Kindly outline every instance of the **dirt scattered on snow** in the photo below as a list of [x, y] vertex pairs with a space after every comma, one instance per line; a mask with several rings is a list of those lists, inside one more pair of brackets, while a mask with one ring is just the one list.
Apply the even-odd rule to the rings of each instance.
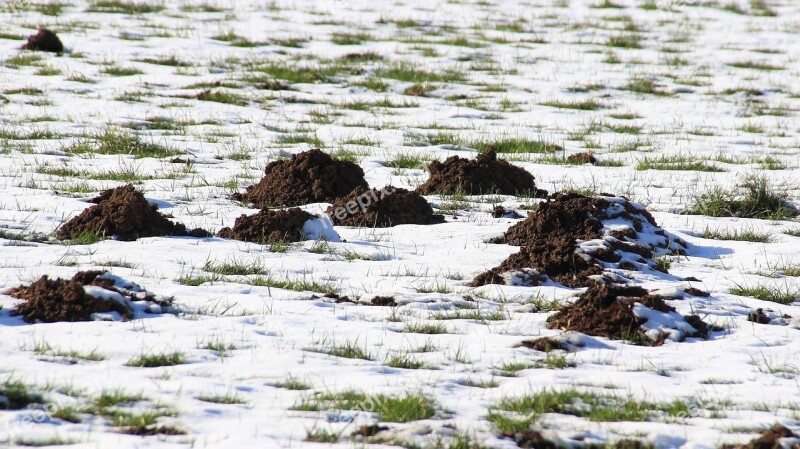
[[24, 300], [14, 308], [12, 314], [22, 316], [26, 322], [63, 322], [86, 321], [101, 319], [115, 319], [114, 312], [123, 320], [133, 319], [143, 313], [161, 313], [171, 306], [172, 298], [158, 298], [134, 284], [103, 271], [85, 271], [76, 273], [71, 279], [49, 279], [46, 275], [31, 284], [10, 289], [6, 294]]
[[800, 449], [800, 444], [796, 440], [789, 446], [785, 446], [781, 444], [780, 439], [785, 438], [800, 438], [797, 434], [793, 433], [791, 430], [780, 424], [775, 424], [774, 426], [764, 431], [759, 437], [752, 440], [749, 443], [740, 445], [723, 445], [721, 449], [780, 449], [784, 448], [793, 449]]
[[514, 346], [515, 347], [523, 347], [542, 352], [550, 352], [553, 350], [559, 350], [570, 351], [570, 347], [560, 340], [560, 339], [552, 337], [544, 337], [532, 340], [525, 340]]
[[263, 244], [279, 241], [295, 242], [304, 240], [303, 226], [309, 220], [315, 218], [315, 216], [299, 208], [291, 208], [286, 210], [272, 209], [264, 209], [253, 215], [242, 215], [236, 220], [233, 228], [225, 227], [218, 232], [219, 237]]
[[63, 44], [55, 33], [46, 29], [40, 29], [37, 33], [28, 37], [26, 44], [22, 45], [22, 49], [37, 51], [41, 51], [57, 53], [63, 53], [64, 49]]
[[623, 197], [606, 196], [590, 197], [571, 193], [556, 195], [544, 202], [527, 219], [509, 228], [503, 236], [490, 240], [490, 243], [502, 243], [521, 246], [520, 251], [510, 256], [499, 266], [477, 276], [470, 285], [475, 286], [490, 284], [539, 285], [549, 279], [570, 287], [584, 287], [600, 282], [628, 282], [625, 271], [665, 271], [652, 258], [664, 254], [683, 254], [687, 243], [661, 229], [647, 210]]
[[290, 159], [270, 162], [265, 169], [265, 174], [258, 184], [248, 187], [244, 194], [236, 193], [230, 197], [235, 200], [250, 203], [261, 208], [284, 206], [295, 206], [321, 202], [331, 202], [348, 194], [356, 188], [368, 188], [363, 171], [358, 165], [348, 161], [336, 159], [318, 149], [314, 149], [294, 155]]
[[429, 203], [418, 193], [401, 188], [387, 186], [380, 190], [363, 188], [357, 188], [344, 197], [335, 200], [327, 212], [334, 224], [350, 226], [387, 227], [406, 224], [413, 224], [424, 225], [444, 222], [444, 216], [434, 214], [433, 210]]
[[498, 194], [515, 195], [532, 193], [538, 197], [545, 197], [548, 192], [536, 188], [533, 175], [521, 167], [513, 165], [502, 159], [498, 159], [495, 150], [490, 150], [478, 155], [475, 159], [466, 159], [455, 156], [447, 158], [444, 162], [432, 161], [428, 167], [430, 178], [416, 190], [423, 195], [438, 194], [451, 194], [457, 192], [473, 195], [478, 194]]
[[666, 304], [663, 297], [649, 294], [647, 290], [637, 286], [608, 285], [594, 285], [581, 295], [577, 301], [563, 308], [547, 319], [548, 327], [568, 331], [575, 331], [590, 335], [628, 341], [635, 344], [650, 345], [660, 345], [667, 339], [682, 341], [688, 337], [707, 338], [709, 327], [697, 316], [680, 316], [673, 307]]
[[106, 237], [114, 237], [122, 241], [132, 241], [142, 237], [176, 236], [207, 237], [211, 235], [203, 229], [195, 229], [189, 232], [183, 224], [173, 222], [159, 212], [157, 205], [148, 203], [143, 194], [129, 184], [121, 187], [104, 191], [97, 197], [90, 200], [94, 205], [85, 210], [79, 215], [73, 218], [59, 228], [56, 235], [61, 239], [69, 239], [91, 234]]

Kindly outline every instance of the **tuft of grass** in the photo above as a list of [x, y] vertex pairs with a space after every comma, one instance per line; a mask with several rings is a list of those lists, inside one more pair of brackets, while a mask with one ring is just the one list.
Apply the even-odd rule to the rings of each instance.
[[736, 61], [738, 62], [729, 63], [728, 65], [735, 68], [739, 68], [755, 70], [766, 71], [777, 71], [784, 70], [786, 67], [771, 64], [763, 62], [753, 61]]
[[432, 323], [416, 322], [414, 323], [406, 323], [404, 331], [405, 332], [424, 334], [428, 335], [445, 334], [452, 333], [445, 324], [441, 323]]
[[402, 423], [431, 418], [436, 414], [436, 404], [431, 398], [419, 393], [413, 393], [402, 395], [391, 395], [377, 394], [371, 395], [351, 390], [339, 393], [322, 393], [304, 398], [292, 407], [293, 410], [310, 411], [333, 410], [355, 410], [380, 414], [380, 420], [384, 422], [393, 422]]
[[215, 90], [207, 90], [200, 93], [195, 97], [199, 100], [240, 106], [247, 106], [250, 102], [248, 97], [224, 90], [217, 89]]
[[259, 260], [248, 262], [241, 260], [232, 259], [227, 261], [221, 262], [208, 261], [204, 264], [203, 269], [205, 271], [221, 275], [239, 275], [243, 276], [252, 275], [263, 275], [268, 274], [268, 270], [264, 267], [263, 263]]
[[31, 404], [44, 404], [45, 402], [41, 394], [32, 392], [29, 385], [21, 381], [9, 378], [0, 384], [0, 398], [4, 398], [0, 402], [0, 406], [3, 406], [3, 409], [10, 409], [12, 410], [21, 409]]
[[385, 67], [377, 71], [374, 75], [380, 78], [386, 78], [404, 82], [417, 83], [427, 83], [458, 82], [465, 81], [466, 78], [464, 74], [456, 70], [434, 71], [428, 71], [419, 67], [416, 64], [407, 62], [396, 62]]
[[424, 367], [424, 363], [418, 360], [414, 357], [408, 354], [395, 354], [388, 359], [385, 364], [390, 367], [394, 368], [413, 369], [419, 369]]
[[540, 103], [541, 105], [551, 107], [563, 109], [569, 109], [585, 111], [594, 111], [605, 107], [605, 105], [594, 99], [588, 99], [584, 100], [551, 100]]
[[322, 345], [306, 349], [308, 351], [326, 354], [336, 357], [367, 360], [374, 360], [374, 358], [365, 347], [362, 347], [357, 340], [353, 340], [342, 343], [332, 342], [329, 346], [323, 343]]
[[[637, 401], [632, 398], [615, 395], [606, 395], [572, 389], [558, 391], [549, 389], [513, 398], [503, 398], [490, 409], [489, 420], [499, 427], [507, 427], [537, 420], [545, 413], [556, 413], [572, 415], [585, 418], [595, 422], [613, 422], [630, 421], [641, 422], [658, 413], [676, 416], [682, 407], [678, 407], [674, 404], [656, 404], [644, 401]], [[510, 412], [522, 418], [513, 418], [516, 422], [510, 420], [509, 415], [498, 412]]]
[[92, 2], [86, 10], [88, 12], [115, 13], [134, 15], [153, 13], [162, 11], [166, 8], [161, 2], [137, 2], [117, 0], [97, 0]]
[[101, 70], [101, 73], [109, 75], [114, 76], [120, 77], [127, 76], [139, 75], [144, 73], [143, 71], [133, 67], [126, 67], [115, 65], [109, 65]]
[[281, 388], [289, 390], [302, 391], [311, 389], [313, 387], [308, 383], [303, 381], [293, 376], [289, 376], [285, 379], [277, 382], [273, 385], [277, 388]]
[[797, 301], [800, 296], [800, 291], [791, 289], [787, 286], [783, 287], [773, 285], [737, 286], [730, 289], [729, 293], [734, 295], [752, 297], [760, 300], [772, 302], [785, 305], [790, 304]]
[[103, 130], [95, 133], [89, 137], [76, 140], [64, 148], [65, 152], [76, 154], [96, 153], [109, 155], [126, 154], [133, 155], [137, 158], [153, 157], [156, 158], [171, 157], [182, 153], [159, 144], [145, 141], [141, 139], [138, 135], [128, 133], [118, 128], [112, 127], [107, 127]]
[[642, 43], [641, 45], [642, 38], [640, 35], [634, 34], [621, 34], [609, 37], [609, 38], [606, 44], [607, 46], [615, 48], [634, 49], [638, 49], [642, 48]]
[[752, 229], [742, 230], [737, 230], [715, 229], [706, 228], [700, 235], [702, 238], [720, 240], [742, 241], [762, 243], [768, 243], [772, 241], [772, 235], [769, 233], [764, 233], [756, 231]]
[[789, 218], [797, 215], [797, 210], [787, 202], [788, 196], [787, 188], [776, 189], [768, 180], [765, 175], [751, 174], [745, 176], [741, 183], [732, 190], [716, 187], [707, 192], [697, 195], [687, 212], [691, 214], [697, 214], [718, 217], [728, 216], [779, 220]]
[[361, 45], [363, 42], [372, 40], [374, 38], [370, 35], [362, 32], [356, 33], [333, 33], [331, 37], [331, 42], [337, 45]]
[[131, 358], [125, 365], [127, 366], [136, 367], [150, 368], [154, 367], [173, 366], [186, 363], [185, 357], [183, 353], [178, 351], [172, 352], [165, 352], [160, 353], [142, 354], [139, 356]]
[[198, 396], [195, 398], [201, 401], [206, 402], [217, 404], [223, 404], [227, 405], [238, 404], [245, 404], [248, 402], [235, 391], [233, 390], [228, 390], [225, 394], [203, 395]]
[[679, 155], [664, 155], [656, 157], [645, 157], [639, 160], [636, 165], [636, 170], [642, 171], [647, 170], [677, 170], [690, 171], [713, 172], [724, 172], [724, 169], [708, 163], [705, 159], [694, 157]]

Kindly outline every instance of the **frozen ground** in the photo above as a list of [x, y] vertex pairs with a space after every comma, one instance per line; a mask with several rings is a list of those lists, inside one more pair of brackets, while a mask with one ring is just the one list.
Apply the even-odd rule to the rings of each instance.
[[[797, 430], [800, 423], [799, 305], [800, 225], [796, 222], [682, 214], [702, 192], [735, 186], [748, 175], [762, 174], [798, 205], [800, 8], [792, 1], [565, 0], [548, 2], [462, 1], [322, 1], [40, 2], [0, 1], [0, 290], [28, 283], [43, 275], [70, 277], [78, 270], [102, 268], [160, 295], [172, 296], [188, 312], [119, 322], [29, 324], [8, 313], [17, 300], [0, 294], [0, 385], [24, 385], [47, 400], [47, 410], [0, 410], [0, 445], [69, 444], [73, 447], [377, 447], [381, 444], [411, 447], [517, 447], [499, 436], [497, 410], [508, 399], [566, 390], [549, 413], [508, 415], [567, 445], [637, 439], [661, 448], [709, 448], [748, 441], [776, 421]], [[544, 325], [555, 303], [571, 302], [580, 291], [557, 287], [465, 286], [477, 273], [497, 265], [517, 248], [483, 243], [517, 220], [490, 218], [495, 203], [517, 208], [538, 200], [497, 196], [427, 198], [449, 216], [446, 224], [375, 229], [337, 228], [345, 243], [306, 242], [282, 248], [217, 239], [147, 238], [132, 242], [105, 241], [84, 245], [41, 241], [101, 190], [133, 182], [177, 221], [215, 231], [249, 211], [227, 197], [258, 180], [266, 162], [317, 146], [361, 165], [371, 186], [417, 186], [426, 179], [425, 162], [456, 154], [472, 158], [476, 147], [505, 140], [520, 142], [521, 151], [502, 155], [534, 173], [539, 188], [622, 194], [649, 208], [661, 226], [692, 244], [689, 256], [669, 258], [671, 276], [638, 275], [637, 282], [648, 289], [700, 288], [712, 295], [670, 302], [683, 314], [696, 313], [724, 329], [708, 339], [644, 347], [599, 338], [571, 337], [587, 344], [575, 353], [546, 354], [514, 346], [522, 340], [560, 334]], [[126, 133], [171, 149], [175, 155], [146, 157], [80, 151]], [[70, 51], [62, 56], [18, 50], [40, 25], [56, 31]], [[369, 307], [312, 299], [332, 290], [347, 296], [391, 295], [401, 306]], [[147, 368], [128, 366], [136, 356], [175, 355], [176, 365]], [[380, 422], [390, 428], [368, 443], [350, 436], [360, 425]], [[565, 156], [589, 150], [606, 165], [568, 164]], [[755, 308], [771, 309], [772, 324], [757, 324], [746, 319]], [[252, 274], [218, 274], [223, 263]], [[409, 417], [387, 420], [394, 409], [415, 410]], [[542, 143], [561, 145], [564, 151], [538, 152]], [[157, 435], [130, 435], [138, 423]], [[284, 281], [284, 288], [260, 287], [265, 280]], [[410, 406], [397, 405], [386, 397], [408, 400]]]

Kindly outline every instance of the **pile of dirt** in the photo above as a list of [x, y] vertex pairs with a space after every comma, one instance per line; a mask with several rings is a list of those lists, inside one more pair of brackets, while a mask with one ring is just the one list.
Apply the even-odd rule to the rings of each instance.
[[64, 49], [63, 44], [55, 33], [46, 29], [40, 29], [37, 33], [28, 37], [26, 44], [22, 45], [22, 49], [37, 51], [41, 51], [57, 53], [63, 53]]
[[387, 186], [380, 190], [364, 188], [357, 188], [344, 197], [335, 200], [327, 212], [334, 224], [350, 226], [387, 227], [406, 224], [415, 224], [424, 225], [444, 222], [444, 216], [434, 214], [432, 207], [422, 196], [415, 192], [400, 188]]
[[781, 438], [800, 438], [797, 434], [793, 433], [791, 430], [780, 424], [775, 424], [774, 426], [766, 430], [757, 438], [750, 441], [749, 443], [740, 445], [723, 445], [721, 449], [780, 449], [784, 448], [793, 449], [800, 449], [800, 444], [796, 439], [790, 446], [781, 444]]
[[69, 239], [87, 235], [93, 235], [105, 237], [113, 237], [122, 241], [131, 241], [145, 237], [174, 236], [208, 237], [212, 234], [200, 228], [190, 231], [182, 224], [173, 222], [159, 212], [157, 205], [148, 203], [143, 194], [129, 184], [121, 187], [104, 191], [97, 197], [90, 200], [95, 206], [90, 207], [61, 226], [56, 233], [59, 239]]
[[674, 308], [665, 303], [663, 297], [649, 294], [647, 290], [637, 286], [605, 285], [594, 285], [581, 295], [578, 300], [555, 313], [547, 320], [549, 328], [579, 332], [589, 335], [629, 341], [634, 344], [651, 345], [660, 345], [667, 339], [674, 341], [682, 341], [689, 337], [708, 338], [709, 327], [698, 315], [684, 316], [678, 314]]
[[233, 228], [225, 227], [218, 232], [219, 237], [263, 244], [280, 241], [295, 242], [304, 240], [303, 226], [309, 220], [315, 218], [315, 216], [299, 208], [292, 208], [284, 210], [263, 209], [255, 215], [242, 215], [236, 219]]
[[44, 276], [29, 285], [13, 288], [6, 293], [11, 296], [23, 300], [11, 313], [21, 316], [28, 322], [72, 322], [77, 321], [129, 319], [136, 318], [146, 313], [164, 313], [172, 307], [172, 298], [158, 298], [137, 285], [103, 271], [83, 271], [75, 274], [72, 279], [67, 280], [59, 278], [52, 280]]
[[356, 188], [367, 188], [363, 170], [357, 165], [348, 161], [335, 159], [318, 149], [314, 149], [294, 155], [288, 160], [273, 161], [266, 166], [264, 176], [258, 184], [248, 187], [244, 194], [236, 193], [230, 197], [235, 200], [250, 203], [261, 208], [284, 206], [296, 206], [319, 202], [331, 202], [348, 194]]
[[487, 194], [492, 193], [514, 195], [531, 193], [538, 197], [545, 197], [548, 192], [536, 188], [533, 175], [521, 167], [515, 166], [502, 159], [498, 160], [495, 150], [490, 150], [478, 155], [475, 159], [465, 159], [455, 156], [447, 158], [444, 162], [432, 161], [428, 167], [430, 178], [416, 190], [423, 195], [436, 194], [451, 194], [457, 192], [462, 192], [466, 194]]
[[687, 243], [661, 229], [647, 210], [623, 197], [605, 196], [589, 197], [573, 193], [555, 195], [542, 204], [525, 220], [510, 227], [502, 237], [490, 240], [491, 243], [502, 243], [521, 246], [520, 251], [510, 256], [499, 266], [477, 276], [470, 285], [475, 286], [490, 284], [537, 285], [549, 279], [570, 287], [586, 287], [598, 281], [627, 283], [626, 271], [666, 271], [652, 259], [664, 254], [684, 254]]

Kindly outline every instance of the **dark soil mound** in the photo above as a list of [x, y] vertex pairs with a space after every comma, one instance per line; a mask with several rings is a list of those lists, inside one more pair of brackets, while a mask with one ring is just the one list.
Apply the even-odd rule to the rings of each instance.
[[[798, 435], [794, 434], [791, 430], [780, 424], [776, 424], [772, 427], [764, 431], [761, 436], [743, 445], [723, 445], [721, 449], [780, 449], [786, 447], [781, 444], [780, 439], [783, 438], [798, 438]], [[790, 449], [800, 449], [800, 444], [795, 443], [788, 448]]]
[[658, 227], [651, 214], [642, 207], [622, 197], [605, 196], [589, 197], [577, 194], [557, 194], [548, 201], [541, 203], [536, 211], [523, 221], [514, 225], [501, 237], [489, 241], [493, 243], [503, 243], [522, 246], [519, 252], [512, 255], [499, 266], [477, 276], [472, 282], [472, 287], [493, 283], [511, 283], [517, 285], [537, 285], [547, 278], [571, 287], [583, 287], [593, 284], [600, 278], [613, 282], [627, 283], [626, 271], [665, 270], [653, 260], [653, 256], [685, 252], [686, 243]]
[[327, 212], [334, 224], [349, 226], [388, 227], [405, 224], [417, 224], [424, 225], [444, 222], [444, 217], [440, 215], [435, 215], [431, 206], [422, 196], [415, 192], [404, 189], [388, 186], [380, 190], [375, 189], [359, 188], [351, 192], [346, 196], [335, 200]]
[[524, 347], [542, 352], [550, 352], [553, 350], [561, 350], [568, 351], [571, 349], [566, 344], [557, 338], [549, 337], [544, 337], [532, 340], [525, 340], [514, 346], [517, 347]]
[[157, 205], [149, 204], [142, 193], [134, 189], [131, 184], [121, 187], [104, 191], [90, 202], [96, 204], [70, 220], [58, 229], [57, 236], [61, 239], [68, 239], [88, 235], [94, 235], [106, 237], [113, 236], [122, 241], [131, 241], [144, 237], [171, 236], [181, 236], [204, 237], [211, 236], [208, 232], [201, 229], [196, 229], [189, 232], [183, 224], [173, 222], [159, 212]]
[[304, 240], [303, 225], [315, 216], [298, 208], [291, 208], [286, 210], [278, 210], [264, 209], [253, 215], [242, 215], [236, 219], [233, 229], [226, 227], [217, 232], [219, 237], [264, 244], [279, 241], [295, 242]]
[[138, 316], [140, 312], [159, 313], [163, 312], [165, 307], [171, 306], [171, 299], [158, 299], [138, 286], [111, 275], [103, 271], [86, 271], [77, 273], [72, 279], [66, 280], [60, 278], [53, 280], [44, 275], [32, 284], [11, 289], [8, 295], [24, 300], [13, 310], [13, 314], [22, 316], [28, 322], [88, 321], [99, 318], [94, 314], [116, 312], [123, 319], [127, 320]]
[[613, 339], [623, 339], [635, 344], [659, 345], [669, 338], [674, 341], [682, 341], [687, 337], [695, 337], [708, 338], [708, 327], [700, 318], [695, 315], [685, 317], [678, 314], [674, 308], [666, 304], [663, 297], [651, 295], [644, 288], [633, 286], [616, 286], [596, 285], [591, 287], [574, 303], [565, 307], [548, 318], [548, 326], [562, 330], [575, 331], [594, 336], [600, 336]]
[[22, 49], [59, 53], [63, 53], [64, 49], [63, 44], [55, 33], [46, 29], [40, 29], [37, 33], [28, 37], [27, 43], [23, 45]]
[[494, 150], [489, 150], [473, 159], [465, 159], [455, 156], [447, 158], [444, 162], [432, 161], [428, 167], [430, 178], [416, 190], [423, 195], [436, 194], [451, 194], [458, 191], [468, 194], [483, 194], [494, 193], [512, 195], [516, 195], [524, 193], [533, 193], [539, 197], [547, 196], [547, 191], [536, 189], [533, 175], [521, 168], [510, 164], [502, 159], [498, 160]]
[[280, 160], [269, 163], [265, 169], [265, 174], [258, 184], [248, 187], [245, 193], [231, 195], [232, 199], [253, 204], [261, 208], [280, 206], [295, 206], [318, 202], [331, 202], [348, 194], [356, 188], [367, 188], [363, 170], [352, 162], [335, 159], [318, 149], [313, 149], [293, 156], [288, 160]]

